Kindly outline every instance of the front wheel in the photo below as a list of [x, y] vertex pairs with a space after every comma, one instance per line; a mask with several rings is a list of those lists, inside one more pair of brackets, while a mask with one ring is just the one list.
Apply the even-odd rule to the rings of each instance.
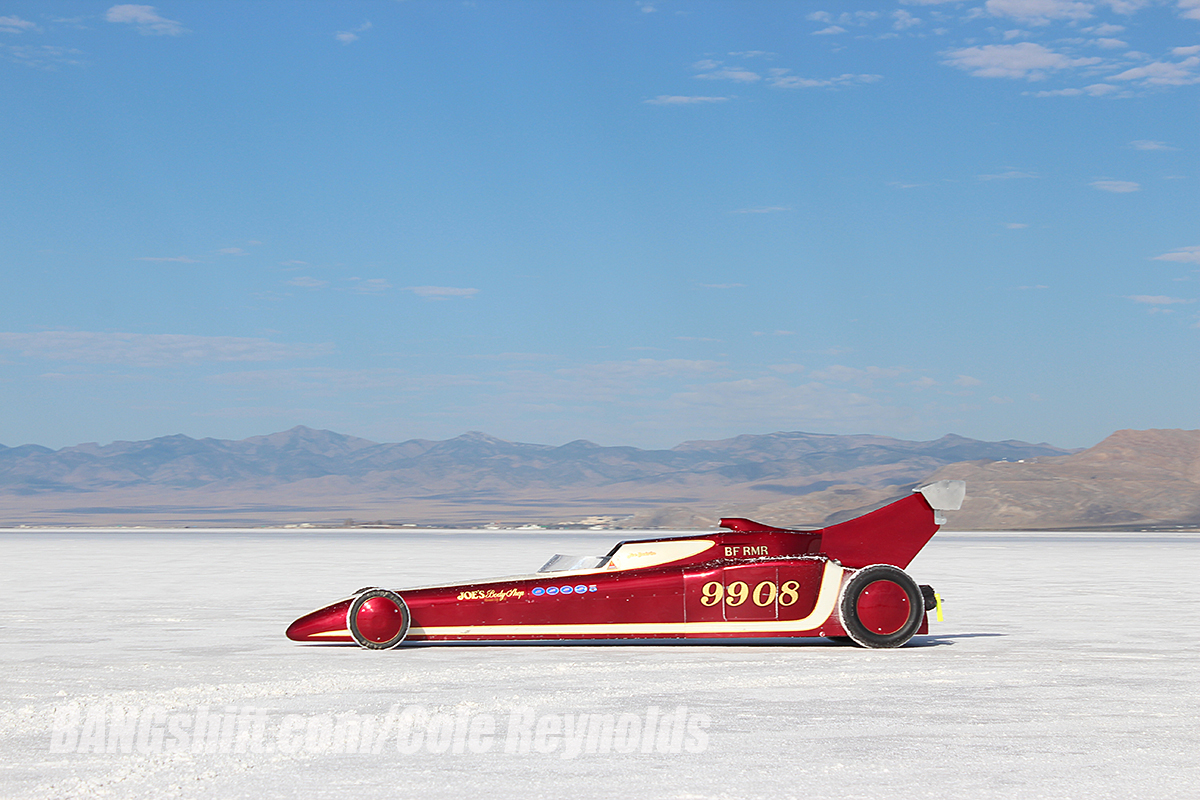
[[347, 612], [347, 628], [355, 642], [364, 648], [380, 650], [394, 648], [403, 641], [409, 630], [411, 619], [406, 603], [399, 595], [386, 589], [373, 588], [357, 593]]
[[925, 602], [920, 588], [907, 573], [895, 566], [884, 564], [877, 564], [862, 568], [851, 575], [843, 585], [838, 606], [841, 624], [851, 639], [861, 646], [869, 648], [895, 648], [907, 643], [920, 627], [925, 610]]

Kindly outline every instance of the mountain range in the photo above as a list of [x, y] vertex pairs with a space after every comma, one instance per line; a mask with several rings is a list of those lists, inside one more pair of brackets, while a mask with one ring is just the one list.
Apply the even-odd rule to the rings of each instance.
[[0, 524], [250, 524], [320, 522], [367, 518], [396, 523], [467, 525], [497, 521], [544, 523], [598, 515], [617, 517], [652, 514], [664, 506], [757, 505], [767, 501], [806, 495], [846, 484], [874, 488], [912, 483], [948, 464], [966, 460], [1057, 456], [1070, 452], [1047, 444], [979, 441], [952, 435], [924, 443], [870, 435], [842, 436], [793, 432], [741, 436], [719, 441], [689, 441], [667, 450], [601, 446], [583, 439], [558, 446], [510, 442], [475, 431], [442, 442], [416, 439], [398, 443], [378, 443], [329, 431], [298, 427], [287, 431], [235, 441], [173, 435], [145, 441], [79, 445], [55, 450], [35, 445], [0, 447]]
[[511, 442], [474, 431], [449, 440], [378, 443], [329, 431], [300, 428], [236, 441], [173, 435], [145, 441], [79, 445], [55, 450], [35, 445], [0, 447], [0, 525], [127, 525], [226, 526], [296, 524], [336, 525], [349, 520], [397, 525], [568, 524], [599, 522], [621, 527], [695, 528], [714, 525], [720, 516], [751, 516], [776, 525], [826, 525], [933, 479], [951, 477], [969, 480], [968, 502], [951, 523], [960, 529], [1119, 527], [1193, 525], [1200, 522], [1200, 431], [1121, 431], [1085, 452], [1017, 441], [986, 442], [950, 435], [931, 441], [910, 441], [880, 436], [782, 432], [710, 441], [688, 441], [665, 451], [600, 445], [582, 439], [559, 446]]

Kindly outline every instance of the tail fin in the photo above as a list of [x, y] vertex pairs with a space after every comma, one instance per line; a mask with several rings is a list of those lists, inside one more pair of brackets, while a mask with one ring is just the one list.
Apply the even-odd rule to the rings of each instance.
[[857, 518], [821, 530], [823, 553], [848, 567], [858, 568], [879, 562], [905, 568], [946, 521], [941, 511], [959, 509], [965, 496], [965, 481], [942, 480], [914, 490], [914, 494]]

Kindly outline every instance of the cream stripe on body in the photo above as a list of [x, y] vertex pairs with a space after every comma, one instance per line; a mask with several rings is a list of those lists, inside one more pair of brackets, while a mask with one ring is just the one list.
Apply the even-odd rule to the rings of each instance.
[[776, 634], [811, 630], [825, 621], [833, 611], [840, 591], [842, 568], [831, 562], [826, 562], [816, 605], [807, 617], [797, 620], [769, 620], [627, 623], [533, 624], [479, 625], [424, 627], [412, 626], [408, 636], [430, 637], [471, 636], [483, 638], [493, 636], [590, 634], [598, 636], [614, 634], [711, 633], [757, 633]]

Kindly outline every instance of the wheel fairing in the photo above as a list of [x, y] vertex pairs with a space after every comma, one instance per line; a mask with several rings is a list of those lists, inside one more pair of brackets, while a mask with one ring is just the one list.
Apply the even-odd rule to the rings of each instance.
[[383, 589], [371, 589], [356, 596], [347, 611], [346, 626], [355, 642], [366, 649], [390, 649], [401, 643], [407, 635], [411, 622], [411, 615], [403, 599], [397, 593]]
[[886, 564], [875, 564], [863, 568], [849, 575], [842, 587], [838, 605], [839, 621], [852, 640], [861, 646], [869, 648], [895, 648], [907, 643], [924, 622], [924, 599], [915, 581], [898, 567]]

